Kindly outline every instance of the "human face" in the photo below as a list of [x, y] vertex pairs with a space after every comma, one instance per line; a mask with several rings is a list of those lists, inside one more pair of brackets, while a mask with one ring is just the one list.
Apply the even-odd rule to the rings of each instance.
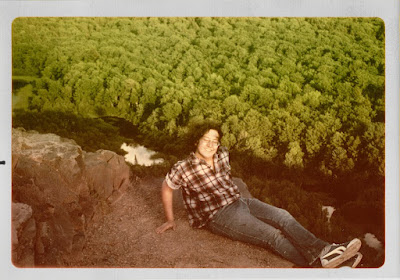
[[208, 161], [212, 160], [212, 159], [218, 148], [219, 144], [219, 132], [213, 129], [211, 129], [201, 137], [197, 146], [196, 152], [195, 153], [198, 158]]

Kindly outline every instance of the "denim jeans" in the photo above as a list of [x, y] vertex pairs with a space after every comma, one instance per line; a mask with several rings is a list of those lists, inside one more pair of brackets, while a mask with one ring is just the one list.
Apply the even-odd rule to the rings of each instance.
[[267, 204], [253, 198], [241, 198], [233, 203], [223, 207], [206, 225], [206, 229], [216, 234], [228, 237], [232, 239], [241, 241], [266, 248], [271, 249], [286, 259], [299, 266], [304, 267], [310, 266], [319, 256], [321, 251], [330, 244], [317, 238], [296, 221], [286, 210]]

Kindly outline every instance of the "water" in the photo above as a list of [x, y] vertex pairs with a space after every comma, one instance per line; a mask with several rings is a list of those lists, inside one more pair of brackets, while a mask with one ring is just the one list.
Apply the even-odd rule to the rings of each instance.
[[329, 223], [333, 213], [336, 209], [334, 207], [330, 206], [322, 206], [322, 210], [327, 210], [327, 215], [328, 223]]
[[156, 158], [151, 158], [157, 153], [151, 150], [150, 150], [143, 146], [138, 145], [134, 146], [123, 143], [121, 147], [121, 149], [122, 149], [128, 153], [125, 156], [125, 160], [130, 163], [145, 166], [149, 166], [162, 163], [164, 159]]

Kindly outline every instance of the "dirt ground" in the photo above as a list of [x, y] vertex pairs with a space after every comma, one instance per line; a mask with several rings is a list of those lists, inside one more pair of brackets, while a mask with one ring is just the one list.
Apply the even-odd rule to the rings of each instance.
[[160, 195], [161, 178], [156, 179], [145, 179], [130, 187], [125, 195], [108, 208], [108, 214], [90, 224], [87, 230], [87, 241], [83, 250], [73, 255], [66, 256], [65, 263], [68, 267], [158, 268], [290, 268], [294, 265], [270, 251], [254, 246], [215, 235], [203, 229], [194, 229], [189, 226], [187, 217], [182, 202], [179, 191], [175, 191], [174, 210], [177, 227], [175, 231], [169, 230], [162, 234], [157, 234], [154, 230], [164, 222], [164, 215]]

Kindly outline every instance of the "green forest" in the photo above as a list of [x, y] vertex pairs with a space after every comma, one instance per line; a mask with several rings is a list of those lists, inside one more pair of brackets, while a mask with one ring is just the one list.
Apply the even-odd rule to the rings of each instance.
[[[206, 118], [221, 122], [224, 135], [220, 142], [231, 150], [233, 174], [244, 179], [254, 197], [285, 208], [314, 233], [328, 240], [342, 241], [354, 236], [359, 237], [368, 232], [374, 234], [384, 244], [385, 143], [385, 23], [379, 18], [214, 18], [210, 17], [194, 18], [141, 17], [137, 18], [16, 18], [12, 25], [13, 125], [45, 132], [53, 132], [76, 140], [85, 150], [110, 149], [123, 154], [119, 147], [123, 141], [134, 139], [157, 151], [167, 159], [162, 167], [148, 167], [147, 174], [165, 172], [179, 158], [183, 157], [187, 149], [183, 140], [191, 125]], [[381, 266], [384, 258], [365, 245], [365, 267]], [[321, 209], [321, 205], [334, 205], [337, 210], [329, 223]], [[143, 174], [143, 169], [132, 166], [133, 170]]]

